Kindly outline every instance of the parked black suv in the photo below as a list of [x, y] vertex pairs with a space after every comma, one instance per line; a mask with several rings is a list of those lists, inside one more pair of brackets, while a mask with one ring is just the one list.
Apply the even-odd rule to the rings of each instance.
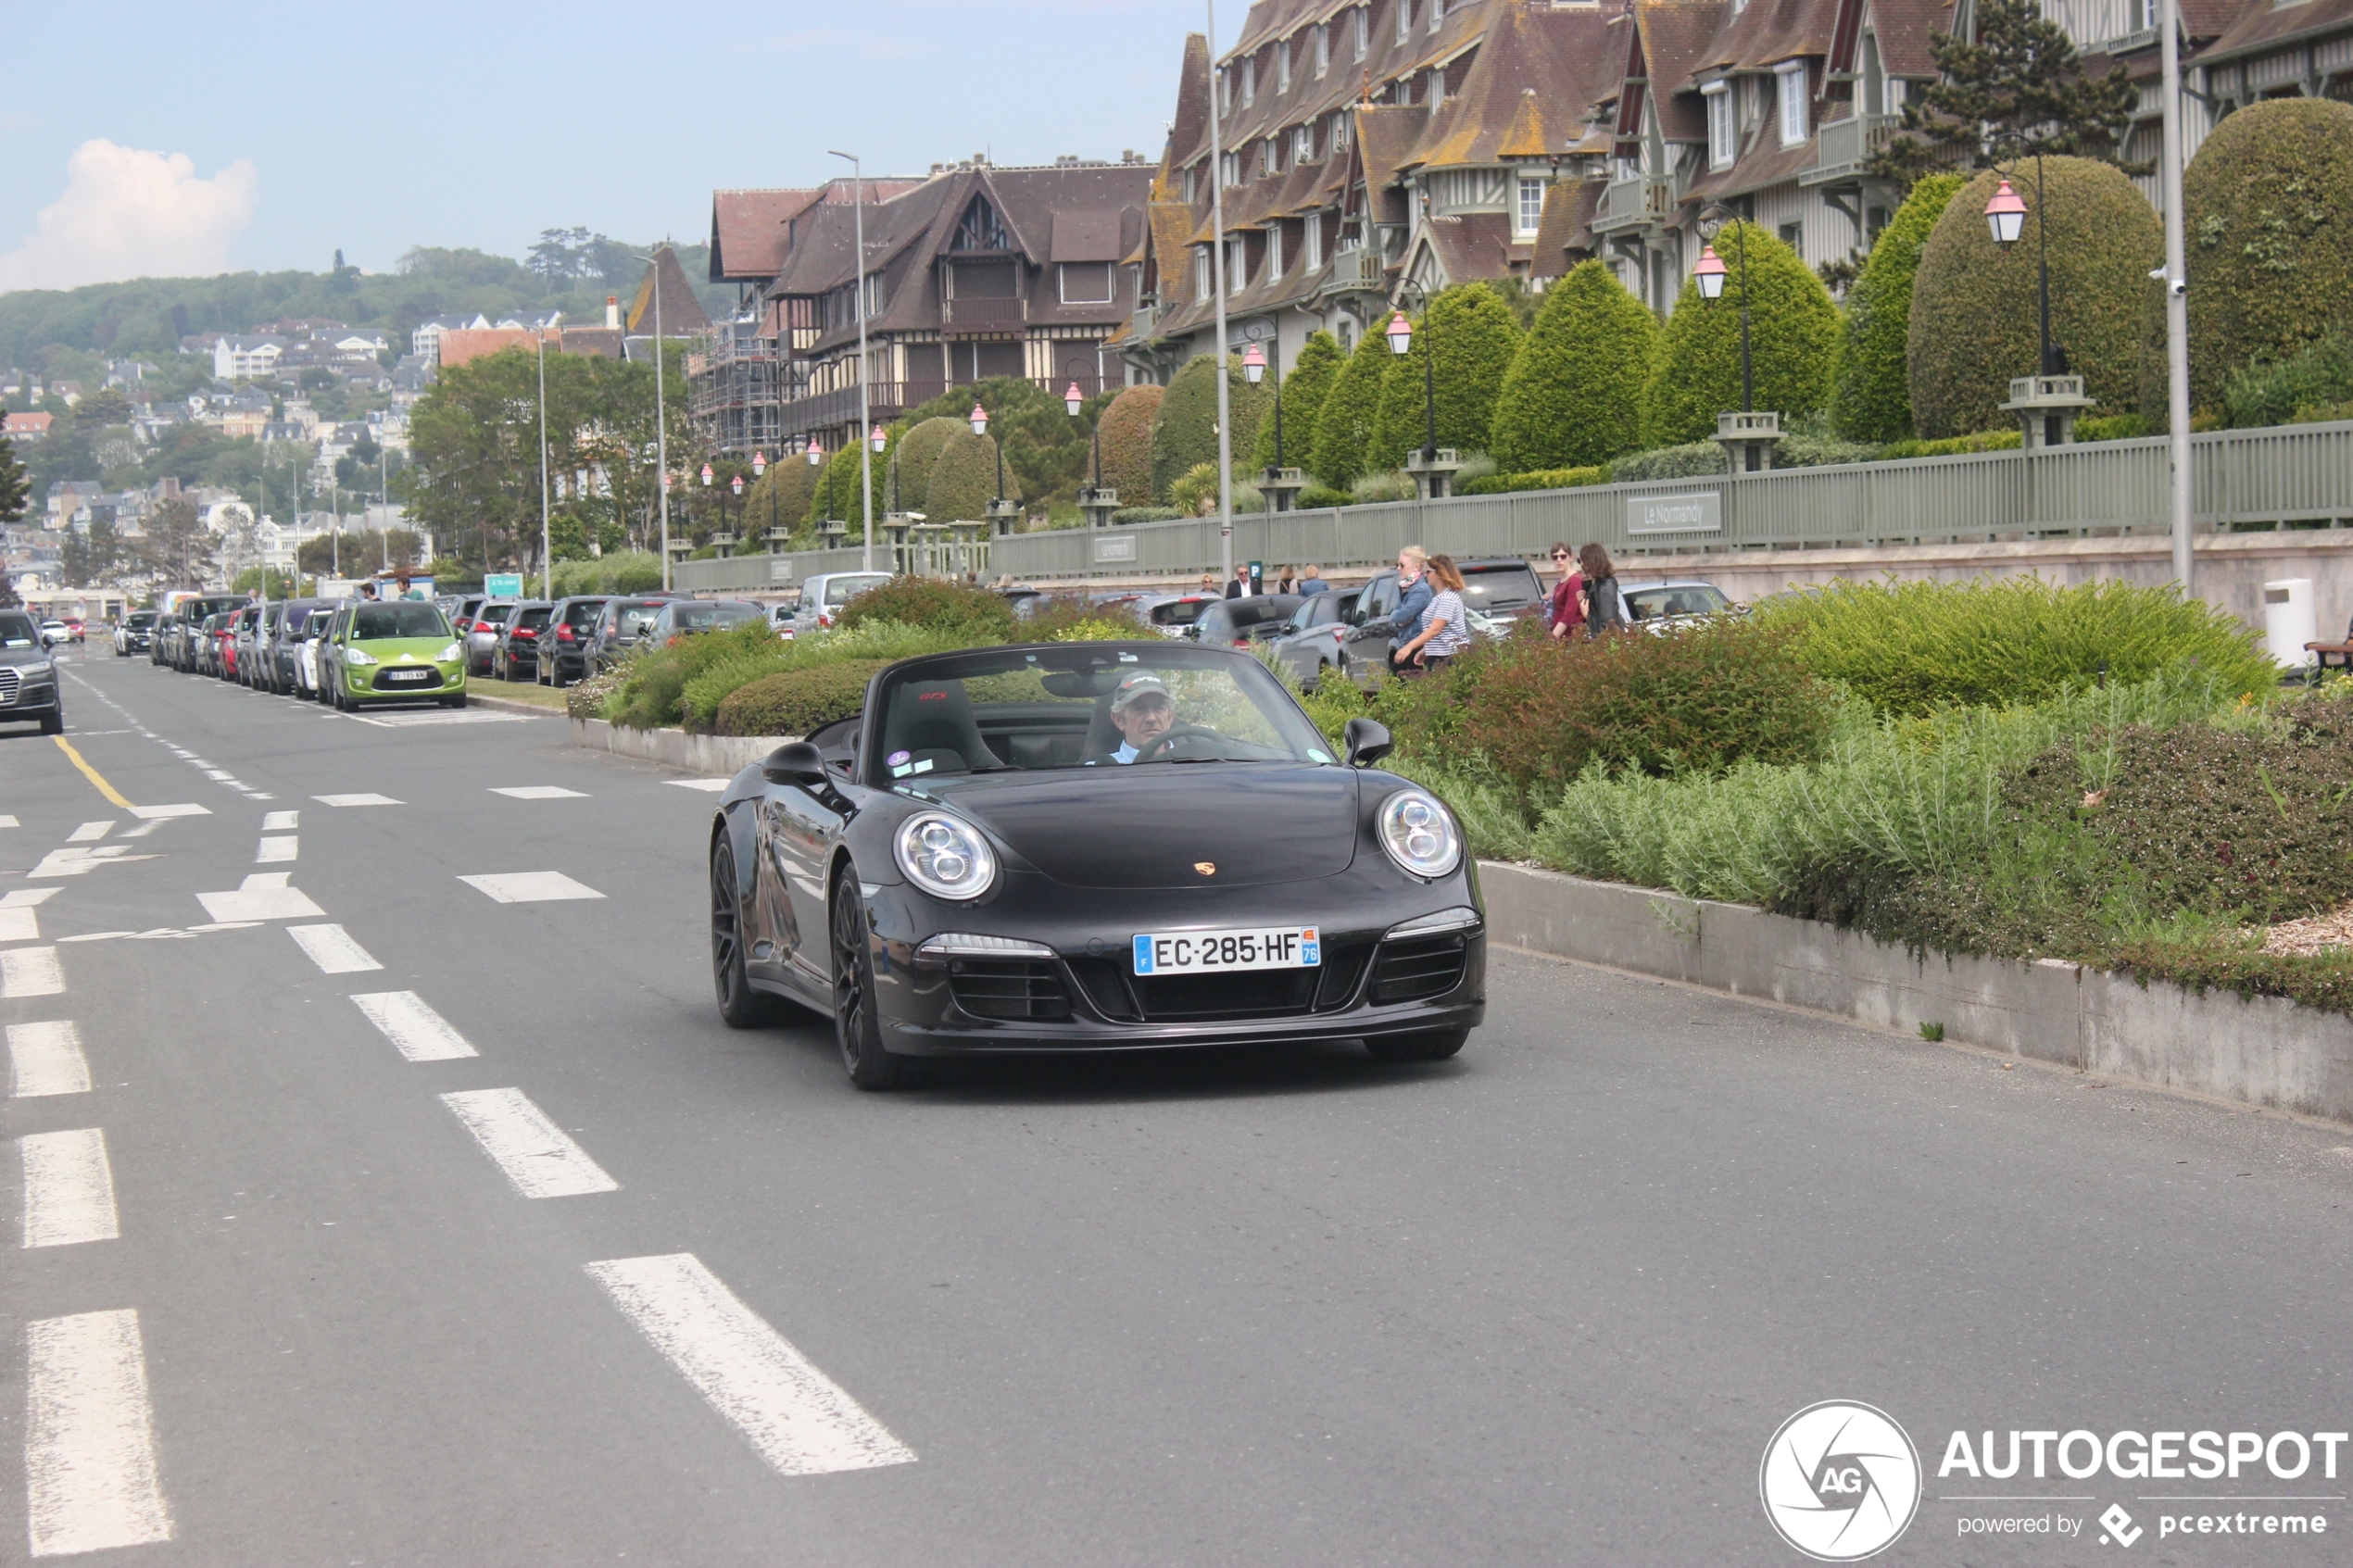
[[491, 657], [491, 676], [503, 682], [536, 677], [539, 659], [539, 646], [549, 626], [549, 616], [553, 606], [547, 601], [524, 600], [518, 603], [511, 618], [498, 632]]

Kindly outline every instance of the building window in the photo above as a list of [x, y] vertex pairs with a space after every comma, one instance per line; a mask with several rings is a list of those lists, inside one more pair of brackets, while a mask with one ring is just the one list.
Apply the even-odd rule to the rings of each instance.
[[1290, 85], [1291, 42], [1286, 38], [1276, 44], [1277, 83], [1278, 93], [1288, 93]]
[[1293, 128], [1291, 160], [1294, 167], [1314, 162], [1315, 156], [1314, 131], [1312, 122]]
[[1541, 178], [1521, 174], [1516, 182], [1516, 218], [1517, 233], [1533, 236], [1540, 226], [1547, 182]]
[[1239, 295], [1246, 285], [1247, 265], [1247, 245], [1243, 237], [1237, 236], [1227, 240], [1227, 293], [1229, 296]]
[[1113, 298], [1112, 264], [1107, 262], [1059, 264], [1059, 292], [1061, 302], [1066, 304], [1108, 304]]
[[1195, 246], [1193, 257], [1193, 295], [1196, 299], [1207, 299], [1213, 295], [1213, 259], [1208, 246]]
[[1434, 33], [1441, 30], [1446, 8], [1445, 0], [1429, 0], [1428, 30]]
[[1227, 151], [1222, 153], [1220, 158], [1221, 188], [1229, 188], [1240, 183], [1240, 157], [1239, 152]]
[[1197, 190], [1196, 183], [1197, 167], [1192, 165], [1188, 165], [1181, 170], [1181, 198], [1188, 206], [1196, 200]]
[[1777, 231], [1780, 239], [1803, 259], [1804, 253], [1802, 222], [1792, 221], [1780, 224]]
[[1734, 160], [1736, 145], [1734, 103], [1730, 82], [1720, 79], [1705, 84], [1702, 90], [1706, 108], [1709, 164], [1714, 168], [1724, 168]]
[[1231, 72], [1221, 67], [1215, 73], [1215, 95], [1222, 113], [1229, 114], [1233, 110]]
[[1319, 24], [1314, 31], [1314, 44], [1315, 74], [1320, 78], [1327, 72], [1330, 62], [1329, 31], [1328, 24]]
[[1353, 55], [1356, 59], [1362, 60], [1368, 55], [1371, 8], [1368, 5], [1360, 6], [1353, 13]]
[[1807, 78], [1804, 61], [1789, 61], [1776, 68], [1780, 144], [1786, 148], [1804, 144], [1808, 135]]
[[1241, 62], [1240, 93], [1242, 105], [1247, 107], [1254, 104], [1255, 58], [1252, 57]]
[[1404, 43], [1410, 39], [1412, 5], [1410, 0], [1395, 0], [1396, 36], [1399, 43]]
[[1268, 255], [1268, 275], [1270, 279], [1279, 277], [1285, 270], [1283, 234], [1283, 224], [1278, 220], [1269, 226], [1267, 232]]
[[1424, 102], [1430, 107], [1434, 109], [1443, 105], [1446, 87], [1446, 78], [1443, 69], [1433, 69], [1426, 73], [1426, 82], [1424, 92]]
[[1311, 271], [1320, 269], [1323, 264], [1323, 217], [1321, 213], [1311, 213], [1304, 218], [1303, 226], [1305, 266]]
[[1352, 123], [1345, 110], [1333, 113], [1330, 129], [1329, 146], [1334, 154], [1345, 152], [1351, 144]]

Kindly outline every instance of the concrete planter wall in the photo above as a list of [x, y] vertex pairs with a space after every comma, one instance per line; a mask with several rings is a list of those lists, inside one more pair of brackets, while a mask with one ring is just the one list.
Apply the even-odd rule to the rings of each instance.
[[2073, 1067], [2108, 1078], [2202, 1093], [2258, 1106], [2353, 1122], [2353, 1020], [2278, 998], [2188, 990], [2055, 960], [2030, 962], [1936, 954], [1920, 957], [1826, 923], [1498, 862], [1480, 863], [1491, 937], [1510, 946], [1781, 1002], [1906, 1034], [1925, 1023], [1943, 1024], [1947, 1039]]
[[571, 744], [713, 776], [730, 776], [762, 758], [793, 736], [725, 736], [693, 734], [674, 728], [646, 730], [616, 725], [601, 720], [569, 719]]

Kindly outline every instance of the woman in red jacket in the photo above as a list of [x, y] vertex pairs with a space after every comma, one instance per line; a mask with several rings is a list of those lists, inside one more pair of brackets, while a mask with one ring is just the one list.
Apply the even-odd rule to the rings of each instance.
[[1561, 577], [1552, 593], [1545, 617], [1549, 633], [1553, 638], [1565, 640], [1581, 629], [1586, 618], [1583, 591], [1584, 582], [1575, 556], [1565, 543], [1557, 543], [1552, 547], [1551, 558]]

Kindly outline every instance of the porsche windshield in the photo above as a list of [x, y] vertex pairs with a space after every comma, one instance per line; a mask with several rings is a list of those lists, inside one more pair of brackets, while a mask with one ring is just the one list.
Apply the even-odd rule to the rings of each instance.
[[877, 696], [874, 778], [877, 784], [943, 773], [1234, 761], [1333, 762], [1328, 746], [1278, 682], [1254, 659], [1210, 649], [1080, 643], [1068, 647], [977, 650], [922, 660], [893, 671]]

